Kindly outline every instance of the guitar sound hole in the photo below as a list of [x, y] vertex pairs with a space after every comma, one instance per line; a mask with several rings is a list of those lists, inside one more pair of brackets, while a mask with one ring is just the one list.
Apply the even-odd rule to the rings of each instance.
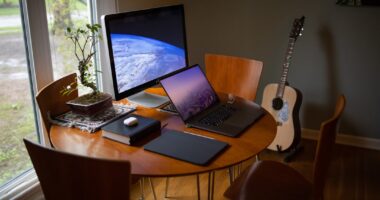
[[277, 97], [278, 98], [273, 99], [272, 103], [272, 107], [276, 110], [280, 110], [283, 106], [283, 100], [281, 98]]

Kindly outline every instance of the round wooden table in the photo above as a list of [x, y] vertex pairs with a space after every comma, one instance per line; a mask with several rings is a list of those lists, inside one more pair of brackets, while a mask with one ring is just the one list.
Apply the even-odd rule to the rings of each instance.
[[[71, 128], [53, 125], [50, 130], [51, 141], [55, 148], [64, 151], [87, 156], [123, 160], [130, 160], [132, 168], [130, 172], [134, 175], [153, 177], [160, 177], [179, 176], [203, 173], [229, 167], [236, 164], [240, 163], [253, 157], [266, 148], [273, 140], [275, 136], [277, 127], [274, 119], [268, 112], [238, 137], [232, 138], [214, 133], [193, 128], [186, 128], [179, 116], [172, 114], [158, 111], [152, 108], [142, 108], [138, 107], [134, 114], [150, 117], [161, 121], [161, 126], [167, 124], [162, 133], [167, 129], [183, 130], [205, 136], [214, 138], [221, 141], [227, 142], [230, 146], [214, 160], [206, 166], [199, 166], [144, 150], [141, 146], [130, 146], [107, 139], [102, 136], [102, 130], [92, 134], [75, 128]], [[126, 99], [121, 101], [121, 103], [127, 103]], [[246, 101], [239, 98], [235, 99], [239, 101]], [[222, 99], [226, 97], [222, 95]]]

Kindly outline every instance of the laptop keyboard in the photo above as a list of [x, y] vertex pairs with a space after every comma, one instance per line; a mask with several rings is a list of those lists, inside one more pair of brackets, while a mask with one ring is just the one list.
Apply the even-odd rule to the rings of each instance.
[[207, 115], [203, 118], [198, 121], [201, 123], [207, 125], [216, 126], [220, 126], [225, 120], [229, 118], [234, 110], [231, 106], [227, 105], [222, 105], [212, 112]]

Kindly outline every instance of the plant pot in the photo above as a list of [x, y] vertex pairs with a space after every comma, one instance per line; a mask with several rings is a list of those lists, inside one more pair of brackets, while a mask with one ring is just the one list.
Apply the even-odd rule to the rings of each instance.
[[95, 94], [89, 93], [91, 94], [87, 94], [66, 102], [67, 105], [69, 105], [73, 113], [74, 113], [91, 117], [92, 116], [109, 108], [112, 107], [112, 97], [110, 94], [104, 93], [99, 93]]

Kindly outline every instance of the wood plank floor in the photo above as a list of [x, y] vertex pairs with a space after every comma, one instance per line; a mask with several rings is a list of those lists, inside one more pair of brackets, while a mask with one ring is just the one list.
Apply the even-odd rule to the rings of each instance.
[[[380, 199], [380, 152], [378, 151], [340, 145], [336, 145], [334, 151], [333, 161], [330, 169], [327, 184], [325, 190], [325, 200], [332, 200], [341, 199], [348, 200], [352, 199], [359, 200], [375, 200]], [[188, 176], [186, 177], [180, 177], [170, 178], [169, 185], [168, 199], [189, 200], [197, 199], [196, 180], [196, 176]], [[289, 165], [295, 168], [307, 178], [311, 181], [313, 159], [316, 147], [316, 141], [304, 140], [302, 142], [304, 149]], [[216, 171], [215, 180], [215, 192], [214, 199], [219, 200], [224, 200], [223, 194], [229, 184], [227, 170]], [[153, 182], [158, 199], [164, 199], [165, 185], [165, 178], [152, 178]], [[263, 151], [259, 157], [263, 160], [273, 160], [282, 161], [285, 154], [280, 154], [270, 151]], [[200, 174], [201, 199], [207, 199], [208, 174]], [[144, 188], [145, 200], [154, 199], [150, 189], [148, 181], [145, 181]], [[132, 195], [131, 199], [138, 199], [140, 196], [140, 189], [139, 184], [132, 185]], [[251, 163], [244, 163], [244, 167]]]

